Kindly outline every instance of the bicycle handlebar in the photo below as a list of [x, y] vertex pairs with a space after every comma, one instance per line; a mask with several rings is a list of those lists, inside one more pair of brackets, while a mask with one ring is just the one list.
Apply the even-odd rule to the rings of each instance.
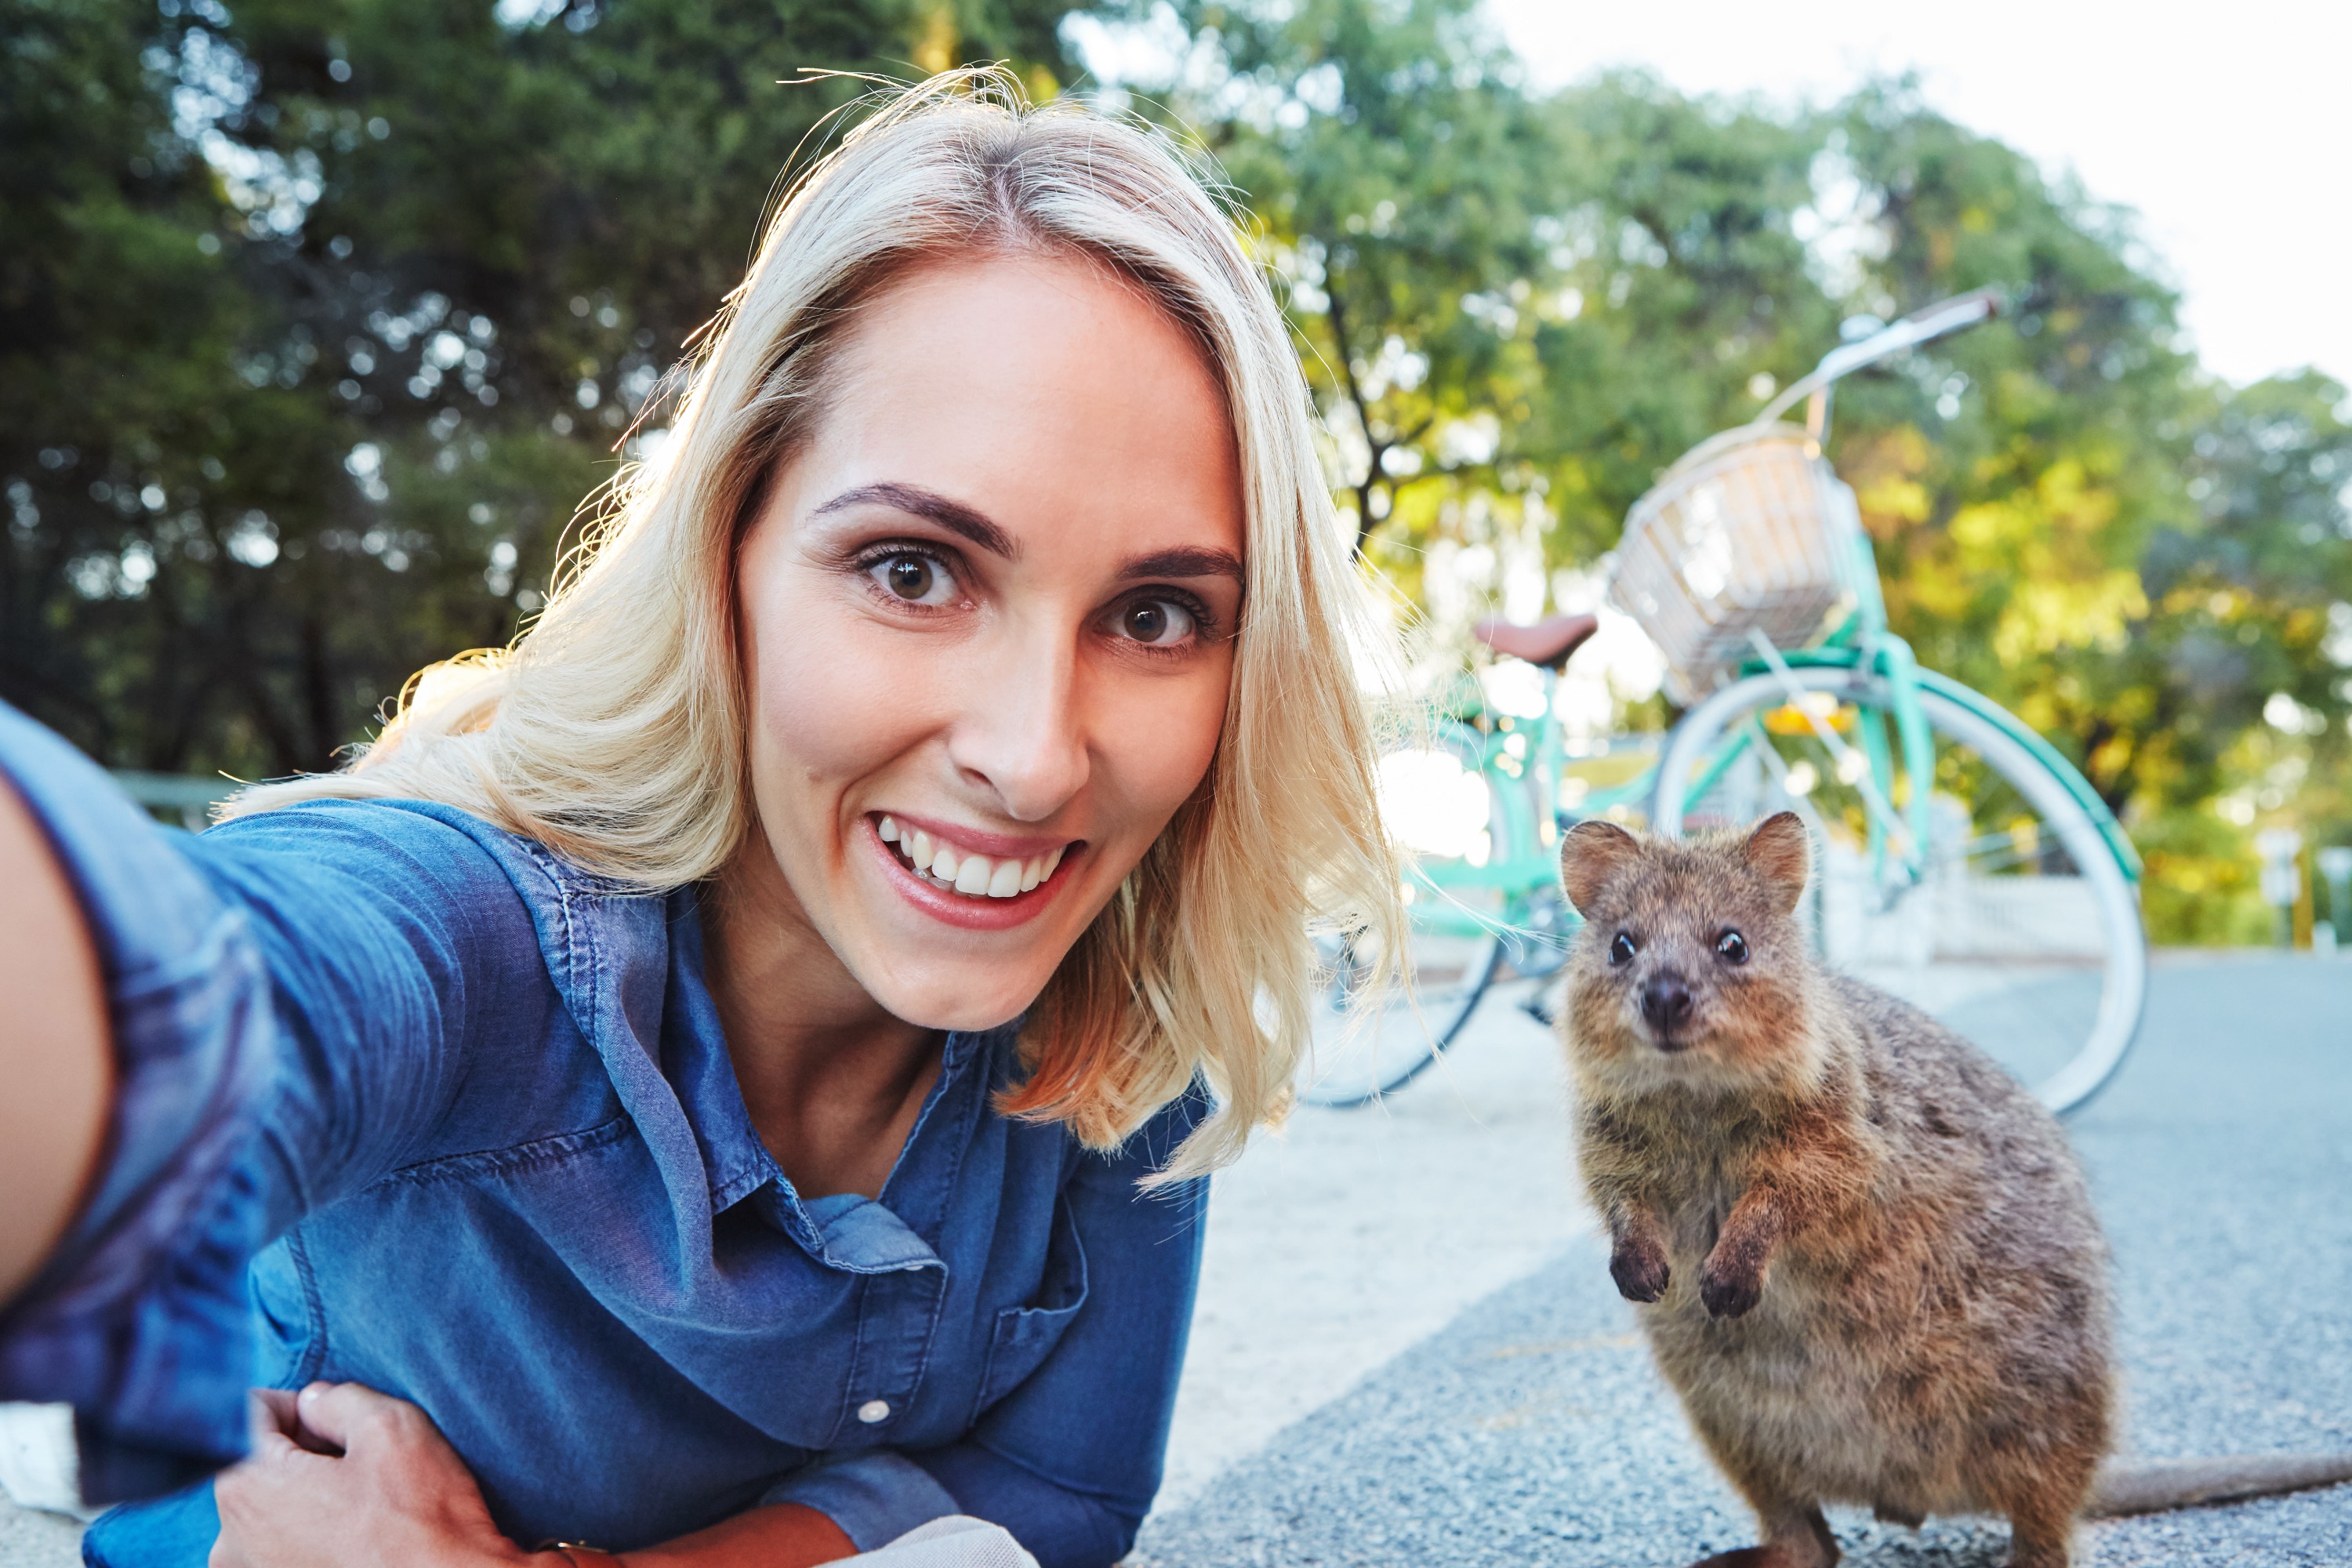
[[2000, 313], [2000, 293], [1989, 287], [1932, 304], [1861, 341], [1830, 351], [1812, 372], [1778, 395], [1756, 418], [1758, 425], [1770, 422], [1793, 405], [1846, 375], [1922, 343], [1978, 324]]

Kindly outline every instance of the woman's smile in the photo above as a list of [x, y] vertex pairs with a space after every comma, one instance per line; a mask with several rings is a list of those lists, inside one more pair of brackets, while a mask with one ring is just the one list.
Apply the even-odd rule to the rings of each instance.
[[1083, 840], [1025, 838], [890, 813], [873, 813], [860, 818], [861, 833], [878, 849], [902, 895], [926, 914], [968, 929], [1003, 930], [1028, 921], [1069, 885], [1069, 876], [1055, 874], [1085, 848]]

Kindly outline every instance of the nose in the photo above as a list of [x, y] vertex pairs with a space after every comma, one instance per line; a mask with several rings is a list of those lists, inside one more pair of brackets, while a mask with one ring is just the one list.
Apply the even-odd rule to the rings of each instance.
[[1027, 628], [1032, 635], [1006, 637], [992, 657], [973, 660], [962, 687], [961, 710], [950, 730], [949, 753], [961, 775], [993, 794], [1006, 816], [1019, 822], [1039, 822], [1055, 815], [1085, 786], [1090, 767], [1079, 672], [1068, 639], [1035, 635], [1044, 628]]
[[1641, 1008], [1643, 1018], [1663, 1041], [1686, 1023], [1692, 1009], [1693, 999], [1689, 988], [1680, 976], [1670, 972], [1654, 976], [1645, 984], [1641, 994]]

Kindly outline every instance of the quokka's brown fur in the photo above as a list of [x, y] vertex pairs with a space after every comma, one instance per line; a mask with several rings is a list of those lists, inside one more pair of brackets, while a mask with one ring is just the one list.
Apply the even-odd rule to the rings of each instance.
[[2073, 1528], [2111, 1437], [2112, 1373], [2105, 1248], [2078, 1167], [2054, 1119], [1990, 1059], [1911, 1005], [1816, 966], [1794, 914], [1809, 869], [1805, 829], [1786, 813], [1746, 835], [1647, 844], [1606, 823], [1582, 823], [1566, 837], [1562, 876], [1587, 924], [1572, 955], [1563, 1029], [1576, 1089], [1581, 1173], [1613, 1240], [1610, 1268], [1706, 1447], [1761, 1518], [1764, 1544], [1706, 1560], [1718, 1568], [1824, 1568], [1840, 1555], [1820, 1504], [1849, 1501], [1911, 1524], [1934, 1512], [2007, 1514], [2017, 1568], [2063, 1568]]

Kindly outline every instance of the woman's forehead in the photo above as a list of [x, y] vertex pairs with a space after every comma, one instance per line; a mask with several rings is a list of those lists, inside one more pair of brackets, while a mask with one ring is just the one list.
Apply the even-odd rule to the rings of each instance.
[[930, 267], [896, 284], [862, 314], [827, 371], [826, 410], [803, 455], [809, 486], [798, 510], [809, 521], [885, 509], [926, 521], [991, 553], [1017, 561], [1031, 541], [1094, 538], [1123, 557], [1192, 551], [1194, 566], [1239, 562], [1244, 546], [1241, 462], [1222, 385], [1192, 337], [1125, 280], [1091, 261], [1021, 253]]

